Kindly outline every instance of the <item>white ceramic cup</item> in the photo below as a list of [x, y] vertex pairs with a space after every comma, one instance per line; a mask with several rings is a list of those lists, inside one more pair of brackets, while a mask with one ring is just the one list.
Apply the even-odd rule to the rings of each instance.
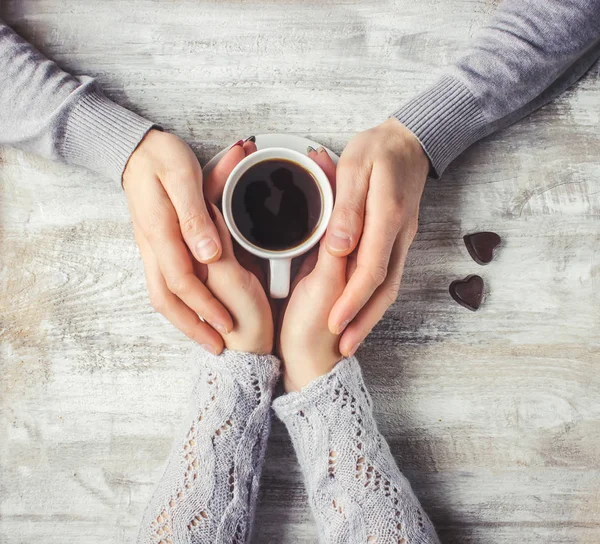
[[[229, 230], [238, 243], [249, 252], [259, 257], [269, 260], [270, 266], [270, 276], [269, 280], [270, 296], [277, 299], [285, 298], [289, 295], [290, 285], [291, 265], [292, 259], [306, 253], [317, 244], [327, 229], [333, 207], [333, 195], [329, 180], [321, 168], [308, 156], [293, 150], [285, 148], [268, 148], [254, 153], [245, 158], [234, 168], [229, 177], [224, 188], [222, 200], [223, 215]], [[236, 185], [247, 171], [259, 163], [271, 160], [286, 160], [295, 163], [310, 173], [315, 180], [320, 190], [321, 200], [321, 216], [313, 232], [304, 242], [289, 249], [281, 250], [268, 250], [257, 246], [246, 239], [238, 229], [232, 211], [232, 198]]]

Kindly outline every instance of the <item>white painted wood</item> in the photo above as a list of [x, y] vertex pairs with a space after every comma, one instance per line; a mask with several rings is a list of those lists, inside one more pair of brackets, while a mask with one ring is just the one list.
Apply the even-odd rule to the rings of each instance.
[[[600, 157], [600, 72], [597, 66], [575, 88], [527, 120], [475, 146], [453, 165], [442, 181], [429, 183], [423, 202], [420, 232], [410, 253], [401, 296], [360, 352], [382, 430], [445, 542], [467, 544], [600, 543]], [[151, 311], [121, 189], [84, 171], [59, 166], [9, 149], [0, 153], [0, 542], [11, 544], [132, 543], [141, 511], [159, 474], [190, 391], [195, 365], [186, 359], [188, 340]], [[190, 142], [204, 162], [230, 141], [260, 132], [290, 132], [318, 139], [339, 153], [353, 132], [372, 126], [434, 78], [436, 70], [453, 60], [498, 3], [494, 0], [249, 1], [51, 0], [6, 0], [0, 15], [73, 73], [96, 75], [109, 96], [164, 125]], [[274, 426], [267, 462], [255, 543], [314, 543], [314, 529], [291, 446], [281, 425]], [[486, 304], [474, 315], [455, 304], [446, 293], [449, 282], [472, 272], [483, 275], [488, 289]], [[491, 228], [505, 239], [496, 261], [484, 268], [471, 261], [460, 239], [465, 232]]]

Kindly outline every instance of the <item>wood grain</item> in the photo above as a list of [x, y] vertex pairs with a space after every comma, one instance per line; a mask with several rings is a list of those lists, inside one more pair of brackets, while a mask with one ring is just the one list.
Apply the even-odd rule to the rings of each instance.
[[[600, 543], [600, 215], [600, 70], [596, 66], [582, 81], [555, 102], [515, 126], [476, 145], [454, 164], [442, 180], [427, 185], [418, 236], [410, 252], [401, 296], [359, 351], [382, 430], [445, 542], [467, 544]], [[121, 189], [86, 172], [54, 164], [9, 149], [0, 152], [0, 541], [10, 544], [132, 543], [139, 517], [158, 477], [190, 390], [194, 361], [188, 361], [189, 342], [150, 308]], [[493, 0], [229, 1], [6, 0], [1, 16], [72, 73], [94, 75], [113, 99], [162, 124], [190, 142], [204, 162], [228, 142], [256, 133], [281, 131], [310, 136], [340, 151], [351, 134], [373, 125], [436, 77], [436, 71], [454, 59], [499, 3]], [[255, 543], [314, 543], [315, 533], [302, 482], [285, 430], [275, 423], [264, 474]], [[477, 314], [465, 311], [448, 297], [450, 281], [477, 272], [486, 282], [486, 301]], [[498, 232], [504, 239], [496, 260], [484, 269], [472, 261], [462, 243], [462, 234], [484, 229]]]

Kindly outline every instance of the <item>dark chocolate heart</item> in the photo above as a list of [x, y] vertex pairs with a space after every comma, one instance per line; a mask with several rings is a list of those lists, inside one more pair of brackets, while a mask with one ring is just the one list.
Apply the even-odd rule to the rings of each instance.
[[481, 232], [473, 234], [463, 236], [463, 239], [467, 249], [472, 258], [480, 265], [485, 265], [490, 263], [493, 259], [495, 250], [501, 243], [501, 239], [498, 234], [491, 232]]
[[477, 275], [471, 275], [462, 280], [456, 280], [451, 283], [449, 287], [449, 293], [455, 301], [464, 307], [472, 311], [476, 311], [480, 306], [482, 301], [484, 290], [484, 283], [482, 278]]

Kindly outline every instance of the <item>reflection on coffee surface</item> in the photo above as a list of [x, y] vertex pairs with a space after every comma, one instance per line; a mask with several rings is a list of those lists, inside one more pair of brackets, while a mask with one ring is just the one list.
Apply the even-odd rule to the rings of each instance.
[[232, 214], [236, 225], [242, 235], [251, 243], [263, 249], [276, 251], [290, 249], [301, 244], [311, 236], [318, 225], [321, 218], [322, 208], [320, 188], [312, 175], [298, 164], [285, 160], [265, 160], [250, 168], [239, 180], [234, 190], [232, 198]]

